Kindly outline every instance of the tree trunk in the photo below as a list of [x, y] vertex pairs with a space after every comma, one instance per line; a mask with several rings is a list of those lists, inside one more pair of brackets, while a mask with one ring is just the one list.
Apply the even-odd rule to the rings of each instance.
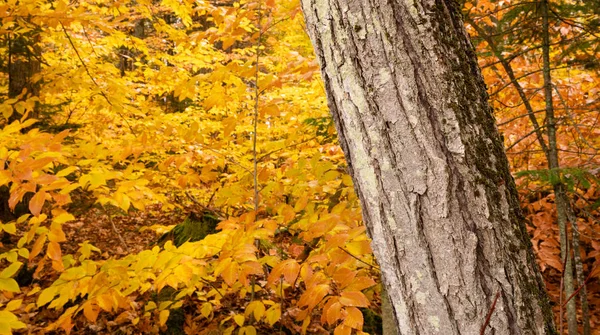
[[[542, 28], [543, 42], [542, 53], [546, 119], [546, 127], [548, 142], [548, 164], [550, 175], [550, 180], [553, 185], [557, 215], [557, 221], [559, 229], [561, 256], [563, 267], [562, 280], [564, 284], [564, 291], [566, 299], [570, 298], [574, 292], [572, 256], [571, 257], [570, 239], [568, 235], [567, 218], [567, 206], [571, 206], [566, 193], [566, 188], [560, 178], [560, 170], [556, 132], [557, 128], [553, 105], [551, 71], [550, 67], [549, 12], [549, 5], [547, 0], [541, 0], [539, 4], [542, 13], [543, 29]], [[569, 335], [577, 335], [578, 331], [576, 303], [576, 299], [570, 299], [566, 306], [566, 316]], [[560, 330], [562, 333], [562, 326]]]
[[32, 81], [32, 77], [40, 71], [40, 63], [33, 54], [32, 50], [38, 51], [39, 47], [35, 44], [39, 38], [37, 35], [29, 36], [14, 36], [8, 35], [8, 79], [9, 77], [8, 94], [8, 98], [15, 98], [22, 94], [23, 90], [26, 89], [29, 96], [35, 96], [38, 92], [38, 85]]
[[[7, 53], [8, 99], [17, 98], [24, 101], [31, 97], [37, 96], [39, 92], [39, 83], [33, 81], [33, 77], [41, 71], [41, 65], [39, 59], [41, 52], [39, 45], [40, 37], [37, 30], [33, 30], [23, 35], [15, 34], [7, 34]], [[11, 123], [22, 118], [22, 115], [15, 113], [5, 122]], [[28, 114], [30, 118], [39, 118], [39, 112], [37, 107]]]
[[[538, 270], [520, 210], [515, 186], [488, 101], [488, 96], [455, 0], [417, 0], [409, 2], [393, 0], [302, 0], [307, 26], [320, 64], [330, 107], [363, 210], [363, 215], [393, 308], [399, 334], [479, 334], [491, 311], [487, 334], [554, 334], [555, 330], [543, 282]], [[492, 308], [497, 293], [500, 297]]]

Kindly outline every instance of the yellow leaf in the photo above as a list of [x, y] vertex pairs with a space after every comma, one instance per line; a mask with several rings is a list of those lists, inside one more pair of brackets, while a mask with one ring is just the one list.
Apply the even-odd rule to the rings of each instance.
[[57, 322], [64, 331], [69, 335], [71, 330], [73, 326], [72, 319], [72, 315], [68, 313], [68, 309], [66, 313], [61, 316]]
[[5, 310], [8, 311], [12, 311], [17, 309], [21, 306], [22, 302], [22, 299], [14, 299], [16, 300], [12, 300], [6, 305]]
[[244, 325], [245, 318], [244, 316], [240, 314], [236, 314], [233, 318], [236, 324], [241, 327]]
[[120, 208], [124, 210], [126, 213], [129, 209], [131, 204], [131, 200], [129, 196], [125, 194], [120, 192], [116, 192], [113, 196], [114, 200], [116, 201]]
[[29, 203], [29, 209], [34, 216], [39, 216], [46, 199], [46, 192], [44, 191], [38, 191], [31, 199]]
[[26, 328], [26, 326], [23, 322], [19, 321], [16, 315], [9, 311], [5, 310], [0, 311], [0, 335], [8, 334], [12, 334], [12, 329], [19, 329]]
[[311, 318], [310, 316], [307, 316], [304, 320], [302, 325], [301, 334], [306, 334], [307, 329], [310, 324]]
[[13, 235], [16, 234], [16, 225], [13, 221], [9, 223], [2, 225], [0, 225], [2, 229], [0, 229], [1, 230], [3, 230], [9, 234]]
[[78, 170], [79, 170], [79, 168], [75, 166], [72, 166], [68, 167], [59, 171], [56, 175], [58, 177], [64, 177]]
[[75, 220], [75, 218], [73, 215], [66, 212], [63, 212], [52, 219], [52, 221], [58, 224], [62, 224], [67, 222], [70, 221]]
[[29, 258], [29, 250], [25, 248], [20, 248], [18, 251], [19, 256], [23, 257], [24, 258]]
[[10, 278], [0, 278], [0, 291], [5, 291], [10, 292], [17, 293], [21, 292], [18, 284], [14, 279]]
[[244, 327], [244, 333], [247, 335], [256, 335], [257, 333], [256, 328], [252, 326], [246, 326], [248, 327]]
[[259, 182], [264, 183], [265, 183], [268, 181], [270, 174], [270, 173], [269, 169], [265, 168], [259, 172], [258, 178]]
[[265, 314], [266, 321], [268, 322], [270, 326], [273, 326], [280, 319], [281, 315], [281, 309], [279, 304], [275, 304], [268, 309]]
[[[91, 173], [86, 181], [89, 181], [89, 185], [88, 190], [93, 190], [101, 186], [106, 185], [106, 181], [105, 177], [103, 173]], [[81, 185], [85, 187], [85, 184]], [[83, 176], [81, 179], [83, 180]]]
[[106, 293], [97, 297], [97, 303], [100, 308], [105, 311], [110, 312], [112, 311], [115, 306], [115, 301], [110, 293]]
[[0, 272], [0, 278], [6, 279], [11, 277], [21, 268], [22, 264], [21, 262], [14, 262], [6, 268]]
[[62, 225], [60, 223], [54, 222], [53, 222], [50, 227], [50, 231], [48, 235], [48, 238], [50, 242], [62, 242], [66, 241], [66, 237], [62, 229]]
[[156, 303], [152, 301], [149, 301], [146, 305], [144, 309], [147, 312], [153, 310], [157, 308]]
[[56, 286], [52, 286], [43, 290], [40, 295], [39, 295], [36, 303], [37, 307], [41, 307], [49, 302], [54, 299], [54, 297], [57, 292], [58, 288]]
[[248, 316], [251, 314], [253, 314], [256, 321], [260, 321], [260, 319], [264, 316], [266, 308], [262, 301], [254, 301], [250, 303], [249, 303], [245, 311], [245, 315]]
[[372, 250], [370, 246], [370, 242], [367, 240], [356, 240], [351, 242], [346, 245], [346, 250], [352, 254], [356, 256], [364, 255], [373, 253], [372, 252]]
[[159, 316], [159, 324], [160, 326], [164, 326], [166, 323], [168, 319], [170, 312], [168, 309], [166, 310], [164, 310], [160, 311]]
[[4, 118], [8, 120], [13, 113], [13, 109], [12, 106], [6, 104], [2, 104], [0, 107], [2, 111], [2, 116], [3, 114]]
[[212, 312], [213, 308], [211, 303], [207, 302], [205, 302], [204, 304], [203, 302], [201, 309], [201, 313], [204, 317], [208, 319]]

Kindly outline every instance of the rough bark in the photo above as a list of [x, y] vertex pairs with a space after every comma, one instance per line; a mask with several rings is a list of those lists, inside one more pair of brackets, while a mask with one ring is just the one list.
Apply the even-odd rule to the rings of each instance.
[[309, 32], [320, 64], [330, 107], [363, 210], [363, 215], [394, 311], [399, 334], [479, 334], [497, 292], [500, 296], [491, 317], [487, 334], [551, 334], [555, 332], [542, 278], [539, 274], [524, 225], [515, 188], [473, 49], [465, 32], [458, 7], [454, 0], [303, 0], [302, 4]]
[[389, 299], [389, 297], [384, 287], [382, 291], [381, 298], [381, 306], [382, 314], [381, 312], [382, 322], [382, 335], [398, 335], [397, 331], [397, 327], [394, 314], [393, 307]]

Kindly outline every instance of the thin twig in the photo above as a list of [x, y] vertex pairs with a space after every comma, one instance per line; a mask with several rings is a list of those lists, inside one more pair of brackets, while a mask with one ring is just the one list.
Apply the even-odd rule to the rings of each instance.
[[[254, 217], [256, 222], [258, 214], [259, 204], [258, 175], [257, 137], [258, 122], [259, 114], [259, 101], [261, 92], [259, 91], [260, 51], [263, 33], [261, 23], [262, 19], [261, 0], [258, 0], [257, 12], [258, 16], [257, 26], [258, 32], [258, 38], [256, 44], [255, 75], [254, 82], [255, 94], [253, 122], [252, 152], [253, 154], [253, 175], [254, 205]], [[254, 302], [255, 294], [256, 277], [252, 276], [251, 281], [251, 296], [250, 300]], [[256, 249], [259, 250], [259, 240], [255, 240]]]
[[128, 121], [120, 112], [116, 111], [113, 104], [92, 75], [89, 70], [87, 66], [83, 60], [71, 37], [64, 26], [60, 20], [59, 23], [61, 26], [64, 34], [67, 38], [69, 42], [76, 54], [81, 64], [85, 70], [87, 74], [92, 81], [99, 90], [100, 95], [102, 96], [113, 109], [124, 121], [130, 130], [135, 137], [135, 132], [131, 125], [130, 125]]
[[219, 290], [212, 282], [208, 281], [203, 278], [200, 278], [200, 280], [206, 284], [210, 285], [221, 297], [222, 298], [224, 298], [224, 296]]
[[366, 265], [374, 269], [380, 270], [378, 269], [380, 268], [376, 266], [368, 263], [364, 261], [347, 250], [340, 246], [338, 246], [339, 249], [343, 251], [349, 255], [353, 258]]
[[112, 217], [105, 208], [105, 212], [108, 217], [108, 218], [113, 230], [117, 236], [123, 246], [127, 252], [128, 254], [130, 251], [125, 241], [119, 232], [113, 221]]
[[492, 314], [495, 309], [497, 301], [500, 295], [500, 290], [499, 290], [496, 295], [494, 300], [489, 310], [484, 323], [480, 331], [480, 335], [484, 335], [485, 333], [485, 331], [490, 322]]

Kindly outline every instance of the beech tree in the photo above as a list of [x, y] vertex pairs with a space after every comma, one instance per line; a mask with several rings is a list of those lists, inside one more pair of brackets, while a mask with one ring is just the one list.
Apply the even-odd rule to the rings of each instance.
[[488, 332], [499, 334], [551, 334], [555, 332], [544, 284], [538, 270], [520, 210], [515, 186], [492, 112], [473, 48], [465, 31], [458, 4], [453, 0], [386, 1], [330, 0], [302, 0], [308, 30], [320, 63], [330, 108], [357, 192], [362, 203], [363, 215], [393, 308], [399, 334], [472, 334]]

